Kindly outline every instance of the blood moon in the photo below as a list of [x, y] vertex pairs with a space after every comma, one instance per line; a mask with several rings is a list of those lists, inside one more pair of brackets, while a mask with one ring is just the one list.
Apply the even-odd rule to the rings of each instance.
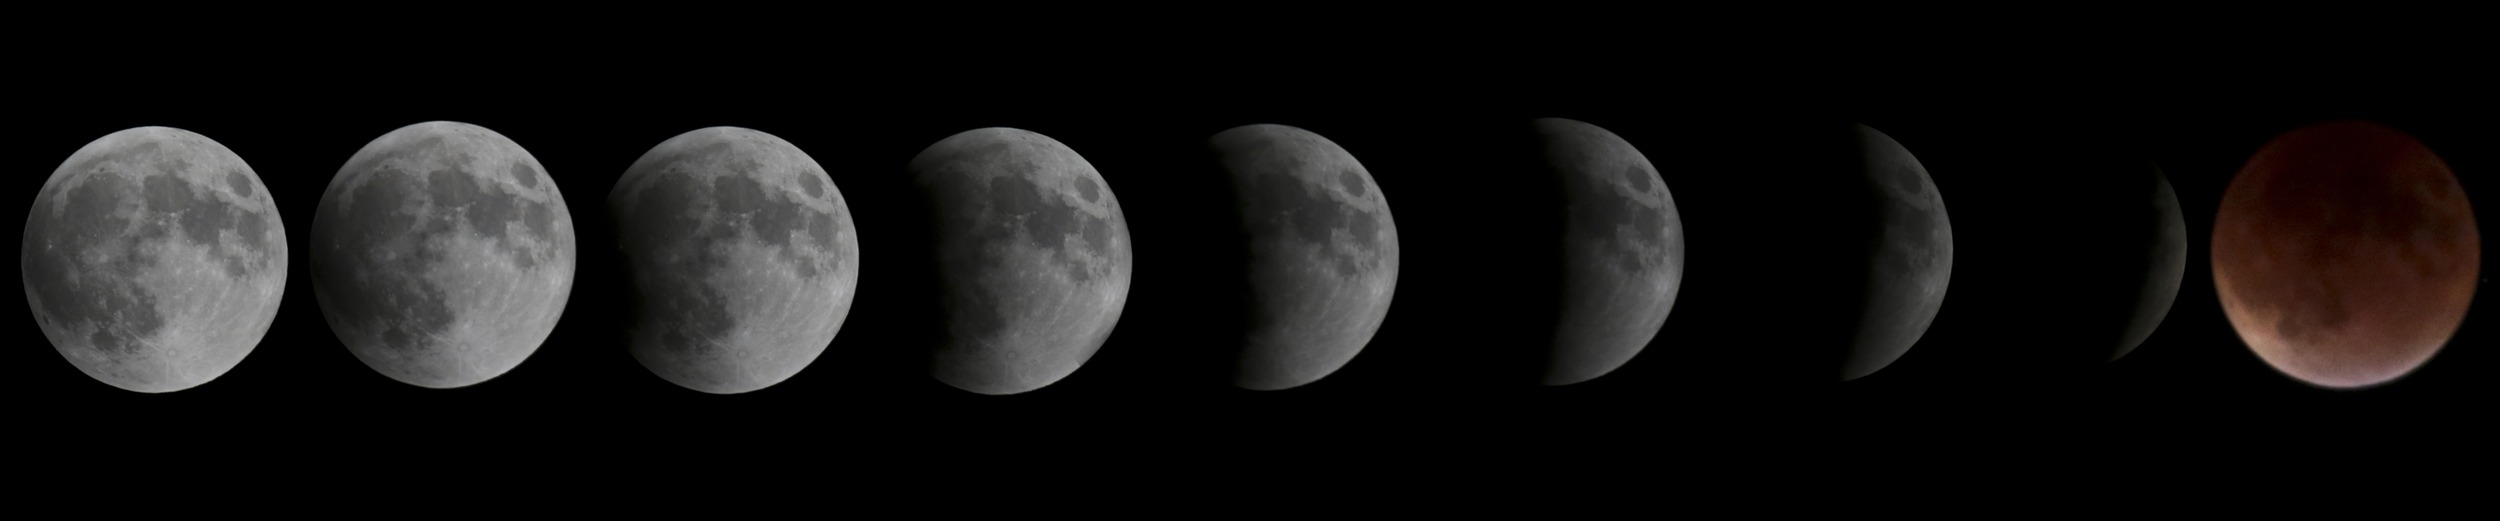
[[2260, 359], [2293, 378], [2326, 388], [2359, 388], [2389, 382], [2419, 367], [2439, 350], [2460, 325], [2473, 294], [2479, 263], [2479, 236], [2465, 193], [2448, 166], [2424, 144], [2400, 131], [2372, 123], [2347, 121], [2304, 126], [2279, 136], [2256, 153], [2230, 183], [2216, 218], [2211, 259], [2218, 295], [2234, 328]]

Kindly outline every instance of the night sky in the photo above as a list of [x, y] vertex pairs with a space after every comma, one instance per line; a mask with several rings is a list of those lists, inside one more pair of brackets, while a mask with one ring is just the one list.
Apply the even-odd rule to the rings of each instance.
[[[711, 71], [703, 54], [652, 55], [673, 73], [615, 73], [641, 56], [518, 55], [477, 72], [406, 78], [338, 60], [301, 70], [256, 62], [221, 81], [146, 79], [69, 63], [41, 65], [39, 91], [11, 117], [10, 189], [22, 215], [46, 176], [82, 144], [122, 128], [160, 124], [208, 135], [249, 161], [277, 201], [293, 252], [286, 298], [265, 341], [233, 371], [197, 389], [151, 396], [91, 381], [62, 359], [11, 298], [5, 380], [19, 430], [54, 442], [198, 429], [235, 450], [281, 459], [353, 458], [377, 447], [618, 457], [662, 468], [769, 468], [801, 461], [938, 475], [1043, 454], [1280, 477], [1358, 461], [1601, 469], [1850, 469], [1856, 461], [2062, 461], [2094, 454], [2190, 455], [2218, 449], [2326, 461], [2367, 460], [2398, 441], [2433, 450], [2487, 441], [2500, 334], [2487, 281], [2450, 345], [2409, 377], [2358, 393], [2320, 390], [2276, 373], [2239, 342], [2216, 300], [2206, 246], [2224, 187], [2252, 152], [2279, 133], [2307, 123], [2356, 117], [2390, 125], [2428, 143], [2461, 179], [2488, 237], [2500, 164], [2489, 84], [2315, 69], [2056, 59], [2018, 67], [1979, 57], [1921, 59], [1898, 69], [1868, 60], [1756, 62], [1725, 56], [1677, 60], [1486, 60], [1455, 52], [1393, 60], [1368, 53], [1321, 65], [1279, 59], [1248, 75], [1216, 58], [1134, 62], [1127, 55], [1073, 56], [1066, 70], [855, 58], [797, 77]], [[475, 387], [436, 391], [395, 382], [361, 365], [323, 324], [303, 251], [322, 190], [359, 146], [398, 127], [436, 119], [478, 124], [513, 139], [540, 160], [575, 214], [580, 262], [571, 301], [550, 339], [519, 368]], [[686, 130], [723, 125], [761, 130], [795, 143], [822, 164], [847, 199], [859, 230], [863, 273], [852, 313], [826, 353], [788, 382], [727, 397], [690, 391], [653, 376], [625, 351], [622, 265], [602, 209], [615, 180], [647, 149]], [[1097, 168], [1126, 211], [1137, 263], [1125, 311], [1101, 352], [1069, 378], [1029, 394], [990, 397], [950, 388], [926, 374], [918, 329], [928, 323], [900, 252], [930, 241], [896, 214], [912, 185], [905, 164], [931, 142], [991, 125], [1031, 130], [1065, 143]], [[1353, 362], [1320, 382], [1280, 392], [1243, 391], [1203, 367], [1230, 310], [1204, 297], [1224, 281], [1206, 268], [1225, 200], [1196, 162], [1213, 133], [1248, 123], [1292, 124], [1348, 149], [1373, 175], [1398, 224], [1402, 266], [1386, 324]], [[1641, 149], [1669, 187], [1687, 232], [1685, 283], [1663, 328], [1644, 352], [1614, 373], [1576, 386], [1539, 387], [1498, 363], [1532, 340], [1535, 287], [1513, 282], [1542, 240], [1487, 146], [1536, 117], [1574, 118], [1612, 131]], [[1954, 234], [1953, 276], [1939, 316], [1911, 352], [1876, 375], [1842, 384], [1827, 360], [1846, 327], [1849, 258], [1830, 253], [1862, 224], [1836, 216], [1851, 204], [1825, 167], [1842, 150], [1813, 143], [1851, 122], [1878, 128], [1917, 155], [1943, 196]], [[2183, 287], [2161, 328], [2126, 358], [2106, 363], [2132, 304], [2144, 236], [2112, 207], [2147, 162], [2169, 175], [2184, 209], [2190, 249]]]

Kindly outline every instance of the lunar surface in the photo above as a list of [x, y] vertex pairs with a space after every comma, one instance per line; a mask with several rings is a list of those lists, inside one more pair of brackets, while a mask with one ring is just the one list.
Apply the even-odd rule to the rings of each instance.
[[988, 128], [958, 133], [930, 146], [912, 160], [908, 167], [935, 207], [937, 256], [946, 336], [932, 353], [932, 371], [939, 380], [966, 391], [995, 395], [1026, 392], [1055, 383], [1077, 370], [1098, 351], [1117, 323], [1126, 303], [1133, 265], [1129, 231], [1117, 199], [1096, 169], [1070, 148], [1046, 136], [1018, 129]]
[[535, 158], [508, 138], [479, 126], [450, 122], [430, 122], [400, 128], [373, 141], [354, 154], [327, 187], [314, 217], [309, 258], [315, 293], [331, 329], [359, 360], [391, 379], [428, 388], [455, 388], [479, 383], [508, 372], [533, 353], [554, 328], [569, 299], [575, 271], [575, 236], [572, 220], [558, 189]]
[[193, 388], [223, 375], [253, 351], [271, 325], [282, 297], [287, 271], [287, 245], [279, 215], [261, 179], [233, 151], [199, 134], [165, 127], [141, 127], [109, 134], [80, 148], [49, 177], [35, 199], [23, 238], [21, 268], [31, 313], [52, 345], [73, 365], [95, 380], [126, 390], [154, 393]]
[[2334, 122], [2301, 127], [2276, 138], [2257, 152], [2229, 184], [2216, 219], [2212, 252], [2214, 279], [2227, 317], [2247, 345], [2266, 363], [2295, 379], [2325, 388], [2363, 388], [2389, 382], [2415, 370], [2439, 351], [2461, 323], [2474, 293], [2479, 269], [2480, 238], [2465, 192], [2446, 164], [2425, 145], [2400, 131], [2365, 122]]
[[1864, 312], [1843, 366], [1843, 380], [1854, 380], [1882, 370], [1909, 351], [1923, 335], [1939, 311], [1951, 276], [1952, 242], [1950, 223], [1941, 197], [1926, 170], [1906, 148], [1880, 131], [1860, 125], [1855, 127], [1865, 173], [1877, 192], [1880, 230], [1872, 239], [1872, 256]]
[[636, 321], [630, 330], [630, 351], [644, 366], [666, 380], [691, 389], [722, 394], [753, 391], [787, 380], [820, 356], [843, 325], [853, 302], [859, 271], [856, 232], [842, 195], [819, 164], [791, 143], [764, 133], [741, 128], [713, 127], [681, 134], [651, 149], [631, 166], [609, 195], [609, 207], [636, 292]]
[[1657, 169], [1629, 143], [1607, 130], [1578, 121], [1550, 118], [1534, 121], [1545, 161], [1562, 184], [1565, 218], [1561, 312], [1542, 378], [1547, 385], [1564, 385], [1598, 378], [1625, 364], [1647, 346], [1667, 318], [1678, 292], [1684, 268], [1684, 232], [1675, 204]]
[[2153, 176], [2154, 189], [2149, 211], [2156, 216], [2153, 229], [2146, 231], [2152, 242], [2146, 252], [2147, 274], [2132, 316], [2127, 325], [2122, 341], [2112, 355], [2113, 360], [2124, 356], [2143, 343], [2163, 321], [2174, 304], [2186, 268], [2187, 250], [2185, 225], [2177, 197], [2166, 177], [2156, 169]]
[[1385, 199], [1366, 169], [1349, 152], [1315, 133], [1282, 125], [1248, 125], [1219, 133], [1209, 139], [1220, 167], [1230, 175], [1248, 239], [1251, 321], [1234, 374], [1236, 386], [1260, 390], [1286, 389], [1314, 382], [1342, 368], [1366, 346], [1383, 322], [1393, 297], [1399, 268], [1397, 232]]

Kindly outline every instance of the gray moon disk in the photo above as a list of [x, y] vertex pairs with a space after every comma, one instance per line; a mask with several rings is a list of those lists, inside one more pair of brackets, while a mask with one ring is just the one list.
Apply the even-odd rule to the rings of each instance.
[[1251, 321], [1235, 373], [1236, 386], [1260, 390], [1284, 389], [1311, 383], [1332, 374], [1357, 356], [1382, 325], [1393, 297], [1399, 268], [1398, 236], [1385, 197], [1364, 167], [1347, 151], [1319, 135], [1294, 127], [1262, 124], [1237, 127], [1217, 134], [1209, 140], [1220, 166], [1230, 175], [1249, 240]]
[[1911, 349], [1922, 336], [1940, 310], [1950, 278], [1952, 259], [1951, 229], [1943, 201], [1927, 171], [1905, 147], [1880, 131], [1860, 125], [1855, 128], [1864, 173], [1876, 189], [1880, 229], [1874, 241], [1864, 312], [1843, 366], [1843, 380], [1854, 380], [1884, 369]]
[[2150, 210], [2157, 215], [2156, 228], [2150, 232], [2151, 242], [2147, 250], [2148, 272], [2132, 316], [2127, 325], [2123, 339], [2110, 358], [2115, 361], [2131, 352], [2149, 337], [2167, 316], [2181, 287], [2187, 260], [2186, 230], [2182, 211], [2172, 186], [2159, 170], [2155, 169], [2153, 177], [2155, 184]]
[[1676, 299], [1684, 269], [1684, 231], [1675, 203], [1656, 168], [1631, 144], [1605, 129], [1574, 120], [1547, 118], [1533, 122], [1547, 163], [1562, 179], [1565, 214], [1563, 290], [1559, 320], [1542, 379], [1546, 385], [1564, 385], [1598, 378], [1625, 364], [1646, 347], [1664, 323]]
[[932, 353], [932, 374], [945, 383], [967, 391], [995, 395], [1021, 393], [1050, 385], [1073, 373], [1096, 353], [1113, 330], [1125, 306], [1133, 269], [1131, 239], [1120, 205], [1097, 170], [1074, 151], [1049, 137], [1015, 128], [985, 128], [958, 133], [929, 146], [910, 161], [909, 169], [937, 211], [937, 257], [946, 335]]
[[639, 362], [664, 379], [690, 389], [721, 394], [755, 391], [788, 379], [818, 358], [841, 329], [852, 305], [858, 278], [858, 250], [855, 230], [843, 196], [820, 165], [795, 145], [769, 134], [743, 128], [713, 127], [680, 134], [648, 151], [630, 167], [609, 195], [609, 208], [636, 293], [636, 319], [630, 334], [630, 351]]
[[479, 383], [510, 371], [533, 353], [552, 331], [569, 300], [576, 264], [574, 227], [561, 194], [535, 158], [507, 137], [475, 125], [439, 121], [406, 126], [379, 137], [355, 153], [328, 185], [314, 216], [309, 259], [316, 297], [333, 332], [362, 363], [394, 380], [429, 388], [455, 388]]
[[260, 178], [233, 151], [199, 134], [165, 127], [141, 127], [116, 132], [84, 145], [51, 174], [35, 198], [22, 241], [21, 270], [31, 312], [51, 344], [75, 367], [100, 382], [126, 390], [153, 393], [190, 389], [223, 375], [254, 350], [270, 327], [281, 300], [287, 275], [287, 244], [278, 211]]

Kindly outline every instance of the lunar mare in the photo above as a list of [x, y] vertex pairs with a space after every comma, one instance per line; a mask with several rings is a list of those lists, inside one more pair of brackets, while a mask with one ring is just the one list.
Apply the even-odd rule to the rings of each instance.
[[2316, 386], [2340, 389], [2371, 387], [2403, 377], [2435, 356], [2462, 322], [2479, 278], [2480, 237], [2464, 190], [2445, 162], [2424, 144], [2401, 131], [2366, 122], [2344, 121], [2312, 125], [2289, 131], [2262, 147], [2230, 182], [2216, 218], [2211, 254], [2216, 286], [2227, 317], [2246, 344], [2265, 362], [2288, 376]]
[[1676, 205], [1656, 168], [1631, 144], [1607, 130], [1586, 123], [1548, 117], [1532, 122], [1547, 166], [1563, 186], [1564, 220], [1561, 312], [1541, 377], [1548, 386], [1570, 384], [1601, 377], [1631, 360], [1654, 338], [1673, 306], [1683, 276], [1684, 236]]
[[2143, 343], [2164, 320], [2174, 303], [2185, 273], [2187, 256], [2186, 231], [2182, 212], [2174, 190], [2165, 176], [2156, 168], [2152, 175], [2155, 187], [2150, 210], [2156, 214], [2151, 247], [2147, 251], [2148, 272], [2123, 338], [2111, 356], [2113, 360], [2123, 357]]
[[1952, 260], [1951, 227], [1941, 197], [1926, 170], [1908, 150], [1890, 136], [1859, 124], [1855, 129], [1866, 177], [1875, 187], [1880, 229], [1871, 239], [1872, 255], [1863, 315], [1843, 364], [1843, 380], [1855, 380], [1883, 369], [1908, 352], [1923, 335], [1939, 311], [1949, 282]]
[[508, 372], [533, 353], [549, 335], [569, 300], [576, 260], [574, 226], [560, 192], [535, 158], [508, 138], [479, 126], [450, 122], [430, 122], [403, 127], [378, 138], [355, 153], [328, 185], [314, 216], [309, 258], [316, 297], [333, 332], [360, 361], [393, 380], [430, 388], [452, 388], [476, 384]]
[[141, 127], [116, 132], [84, 145], [51, 174], [36, 197], [22, 241], [21, 268], [31, 313], [47, 338], [72, 365], [98, 381], [126, 390], [154, 393], [189, 389], [224, 375], [255, 349], [271, 325], [283, 295], [287, 269], [287, 246], [279, 214], [257, 174], [231, 150], [199, 134], [167, 127]]
[[723, 394], [753, 391], [785, 381], [820, 357], [841, 328], [852, 306], [859, 274], [857, 235], [843, 196], [820, 165], [795, 145], [766, 133], [741, 128], [713, 127], [680, 134], [649, 150], [628, 169], [609, 196], [609, 207], [635, 290], [635, 320], [629, 333], [630, 351], [646, 368], [668, 381], [695, 390]]
[[1055, 383], [1076, 371], [1098, 351], [1118, 322], [1128, 297], [1133, 263], [1129, 231], [1117, 198], [1096, 169], [1070, 148], [1044, 135], [1011, 128], [986, 128], [959, 133], [935, 143], [913, 158], [908, 167], [933, 206], [944, 337], [932, 352], [932, 371], [941, 382], [972, 392], [996, 395], [1026, 392]]
[[1349, 152], [1319, 135], [1293, 127], [1263, 124], [1238, 127], [1216, 134], [1209, 140], [1219, 165], [1231, 177], [1244, 228], [1250, 241], [1248, 270], [1252, 318], [1234, 374], [1237, 386], [1261, 390], [1290, 388], [1314, 382], [1342, 368], [1366, 346], [1382, 324], [1394, 294], [1399, 265], [1397, 231], [1384, 196], [1366, 169]]

